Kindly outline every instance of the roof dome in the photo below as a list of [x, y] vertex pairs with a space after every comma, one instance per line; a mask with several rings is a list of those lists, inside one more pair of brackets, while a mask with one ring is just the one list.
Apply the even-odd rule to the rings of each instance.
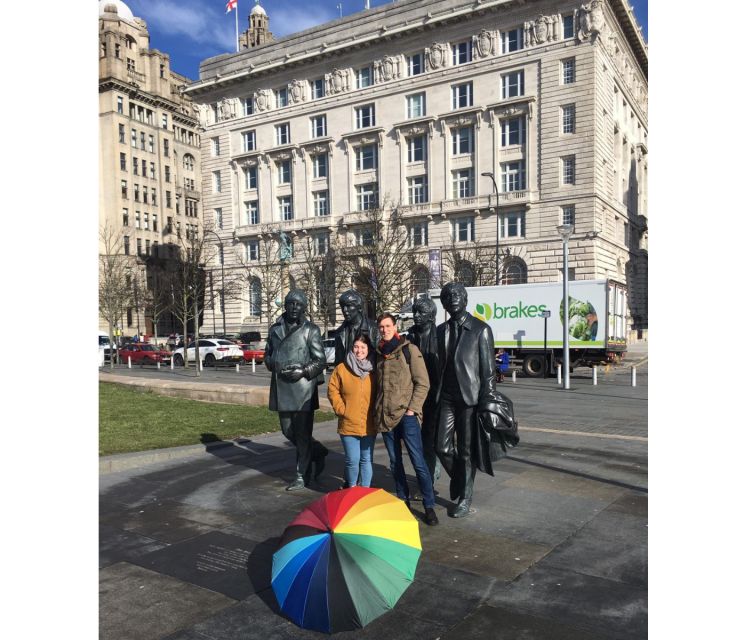
[[257, 3], [252, 9], [250, 15], [267, 15], [265, 10], [260, 6], [258, 2]]
[[132, 12], [126, 4], [120, 0], [99, 0], [99, 15], [100, 17], [106, 14], [117, 14], [122, 19], [130, 22], [134, 22], [135, 18]]

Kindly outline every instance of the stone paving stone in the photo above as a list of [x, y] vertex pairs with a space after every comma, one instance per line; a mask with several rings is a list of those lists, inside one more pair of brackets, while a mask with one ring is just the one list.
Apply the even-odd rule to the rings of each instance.
[[259, 515], [248, 515], [239, 522], [235, 523], [228, 527], [220, 529], [225, 533], [234, 534], [252, 539], [259, 542], [265, 541], [269, 538], [279, 537], [285, 529], [298, 514], [301, 509], [296, 510], [280, 509], [266, 512]]
[[543, 562], [529, 570], [514, 582], [504, 585], [496, 584], [486, 602], [490, 605], [551, 620], [562, 620], [567, 626], [577, 626], [589, 632], [618, 640], [640, 640], [647, 637], [647, 589], [615, 581], [598, 578], [571, 571], [549, 567]]
[[[257, 549], [258, 543], [249, 539], [214, 531], [154, 552], [145, 556], [134, 559], [132, 562], [150, 570], [159, 572], [198, 586], [218, 592], [238, 600], [269, 586], [271, 573], [271, 558], [272, 552], [269, 545], [264, 545]], [[257, 571], [252, 565], [262, 561], [263, 572]]]
[[442, 589], [457, 592], [468, 597], [482, 599], [488, 596], [497, 580], [492, 577], [469, 572], [456, 567], [439, 564], [426, 560], [421, 555], [414, 578], [418, 582], [426, 582]]
[[421, 527], [422, 558], [432, 563], [458, 568], [469, 572], [493, 577], [506, 582], [512, 580], [547, 554], [552, 547], [524, 542], [520, 540], [483, 533], [471, 529], [466, 526], [466, 519], [458, 522], [451, 519], [444, 526], [428, 527]]
[[635, 492], [631, 491], [622, 496], [608, 507], [607, 510], [630, 514], [642, 517], [647, 518], [648, 514], [648, 495], [643, 493]]
[[606, 509], [565, 542], [548, 555], [543, 564], [562, 569], [566, 569], [589, 575], [644, 587], [647, 583], [647, 520], [639, 516]]
[[123, 529], [135, 529], [156, 520], [168, 521], [174, 519], [187, 520], [206, 525], [213, 528], [227, 527], [241, 521], [241, 516], [228, 512], [205, 508], [197, 508], [192, 505], [182, 503], [171, 500], [160, 500], [132, 509], [124, 510], [116, 514], [111, 514], [100, 518], [101, 522], [118, 526]]
[[124, 560], [129, 560], [163, 548], [167, 545], [147, 537], [108, 525], [99, 525], [99, 569]]
[[[417, 577], [400, 599], [395, 608], [393, 613], [407, 614], [418, 619], [431, 621], [448, 628], [457, 624], [473, 611], [481, 604], [481, 598], [474, 596], [470, 596], [455, 592], [444, 593], [443, 587], [426, 581], [418, 581]], [[401, 622], [401, 627], [405, 629], [405, 623]]]
[[492, 640], [604, 640], [610, 637], [597, 632], [590, 633], [575, 627], [571, 627], [554, 620], [549, 620], [519, 613], [506, 609], [482, 605], [463, 621], [443, 635], [440, 640], [462, 640], [476, 638], [488, 638]]
[[122, 561], [99, 571], [100, 584], [99, 607], [100, 616], [99, 629], [99, 640], [158, 640], [169, 634], [191, 627], [198, 622], [235, 603], [235, 601], [225, 596]]
[[539, 467], [528, 467], [524, 473], [514, 475], [502, 484], [503, 487], [513, 487], [545, 491], [549, 493], [556, 493], [612, 501], [622, 496], [627, 490], [623, 488], [570, 474], [562, 473]]

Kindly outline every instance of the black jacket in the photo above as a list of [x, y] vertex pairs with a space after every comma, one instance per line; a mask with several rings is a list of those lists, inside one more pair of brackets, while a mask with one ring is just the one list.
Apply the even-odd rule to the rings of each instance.
[[[342, 322], [344, 323], [339, 327], [335, 336], [335, 366], [345, 361], [347, 354], [352, 348], [352, 340], [355, 335], [348, 336], [348, 326], [346, 322]], [[372, 321], [363, 316], [359, 328], [355, 332], [356, 336], [358, 333], [366, 335], [370, 338], [373, 349], [376, 350], [379, 340], [378, 329]]]

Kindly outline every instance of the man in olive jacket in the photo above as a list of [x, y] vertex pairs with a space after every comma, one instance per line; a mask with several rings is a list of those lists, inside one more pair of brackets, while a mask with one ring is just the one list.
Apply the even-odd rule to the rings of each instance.
[[385, 445], [389, 455], [391, 472], [394, 479], [397, 496], [409, 505], [409, 488], [404, 471], [401, 446], [403, 439], [415, 471], [425, 510], [425, 522], [429, 525], [439, 524], [434, 510], [435, 497], [431, 475], [425, 461], [421, 436], [421, 424], [423, 417], [423, 405], [428, 394], [429, 386], [428, 372], [420, 349], [396, 333], [394, 315], [385, 312], [378, 319], [378, 328], [382, 338], [377, 348], [375, 421], [378, 431], [382, 432]]
[[319, 406], [317, 386], [321, 375], [326, 365], [326, 360], [319, 327], [304, 318], [308, 302], [304, 292], [296, 289], [289, 292], [285, 298], [285, 312], [269, 330], [264, 363], [272, 373], [269, 403], [269, 410], [279, 412], [281, 431], [296, 448], [296, 478], [286, 489], [291, 491], [303, 488], [310, 482], [312, 461], [315, 465], [314, 478], [318, 477], [322, 472], [328, 450], [312, 437], [313, 425], [313, 413]]

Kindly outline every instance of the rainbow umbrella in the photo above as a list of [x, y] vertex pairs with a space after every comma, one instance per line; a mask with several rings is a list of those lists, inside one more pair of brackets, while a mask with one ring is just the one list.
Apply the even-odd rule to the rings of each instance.
[[300, 627], [330, 633], [362, 627], [393, 607], [412, 581], [421, 551], [418, 523], [401, 500], [380, 489], [354, 487], [331, 492], [307, 506], [284, 531], [278, 551], [273, 555], [272, 586], [281, 610]]

